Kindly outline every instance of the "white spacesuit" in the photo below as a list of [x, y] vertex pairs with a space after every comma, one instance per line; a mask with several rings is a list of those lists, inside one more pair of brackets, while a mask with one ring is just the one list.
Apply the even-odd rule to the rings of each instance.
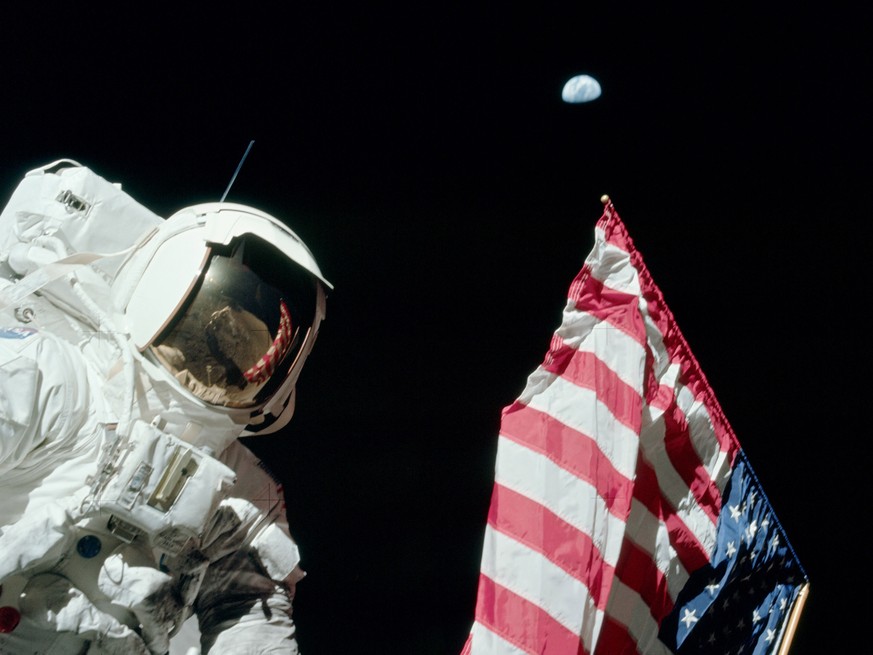
[[[287, 529], [282, 488], [237, 437], [274, 432], [286, 424], [293, 411], [295, 384], [324, 317], [326, 292], [331, 288], [304, 243], [280, 221], [251, 207], [214, 202], [184, 209], [164, 221], [112, 184], [72, 160], [62, 160], [26, 174], [0, 218], [0, 653], [71, 654], [201, 652], [211, 654], [298, 653], [291, 607], [296, 582], [303, 577], [297, 548]], [[177, 633], [195, 617], [202, 646], [179, 651]]]

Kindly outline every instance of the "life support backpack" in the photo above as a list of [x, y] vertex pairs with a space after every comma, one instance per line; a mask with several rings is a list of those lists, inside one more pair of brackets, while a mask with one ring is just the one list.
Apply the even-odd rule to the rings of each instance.
[[67, 290], [53, 282], [74, 269], [85, 273], [83, 281], [87, 286], [89, 275], [103, 277], [103, 283], [89, 287], [99, 305], [107, 302], [105, 282], [113, 277], [130, 249], [164, 221], [124, 192], [119, 184], [109, 182], [72, 159], [61, 159], [28, 172], [17, 187], [0, 215], [0, 280], [15, 281], [15, 287], [6, 286], [0, 301], [0, 308], [21, 300], [35, 291], [44, 289], [62, 303], [70, 301]]

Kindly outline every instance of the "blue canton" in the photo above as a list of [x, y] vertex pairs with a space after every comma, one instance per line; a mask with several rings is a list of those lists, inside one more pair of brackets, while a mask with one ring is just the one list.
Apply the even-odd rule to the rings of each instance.
[[768, 655], [777, 651], [792, 607], [807, 577], [792, 549], [742, 451], [738, 456], [724, 495], [726, 499], [717, 523], [717, 545], [710, 564], [694, 572], [680, 594], [673, 610], [662, 622], [659, 639], [677, 654], [717, 653], [727, 655]]

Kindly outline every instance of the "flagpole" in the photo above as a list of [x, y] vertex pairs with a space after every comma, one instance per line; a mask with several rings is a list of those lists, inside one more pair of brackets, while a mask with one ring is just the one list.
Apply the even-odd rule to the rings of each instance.
[[787, 655], [793, 639], [799, 619], [808, 595], [809, 589], [809, 584], [808, 582], [800, 588], [797, 599], [791, 611], [785, 636], [782, 642], [777, 655]]

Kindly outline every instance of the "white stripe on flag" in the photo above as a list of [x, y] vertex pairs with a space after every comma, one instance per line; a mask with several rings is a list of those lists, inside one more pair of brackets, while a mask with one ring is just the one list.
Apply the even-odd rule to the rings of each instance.
[[625, 626], [638, 645], [638, 652], [647, 655], [672, 655], [671, 651], [664, 646], [658, 639], [659, 626], [651, 615], [649, 606], [639, 595], [616, 578], [614, 580], [607, 611], [612, 618]]
[[528, 400], [528, 406], [547, 414], [556, 420], [595, 440], [598, 448], [625, 478], [632, 479], [635, 472], [636, 460], [639, 449], [638, 436], [635, 431], [617, 421], [611, 410], [598, 399], [595, 391], [580, 387], [544, 371], [544, 375], [548, 375], [552, 382], [539, 393]]
[[624, 529], [624, 522], [609, 512], [605, 503], [593, 486], [553, 463], [548, 457], [530, 450], [508, 439], [499, 438], [495, 482], [531, 499], [545, 507], [581, 532], [590, 536], [607, 564], [614, 566], [618, 560]]
[[479, 655], [530, 655], [525, 651], [520, 649], [502, 638], [480, 623], [475, 622], [471, 630], [473, 643], [475, 644], [475, 652]]
[[722, 491], [730, 472], [730, 461], [727, 453], [721, 448], [722, 440], [715, 433], [715, 424], [703, 399], [695, 396], [694, 392], [685, 385], [677, 383], [677, 377], [680, 372], [680, 366], [669, 358], [660, 330], [648, 314], [647, 305], [642, 303], [642, 309], [647, 331], [647, 337], [652, 344], [651, 353], [654, 359], [653, 374], [662, 386], [668, 387], [685, 417], [690, 431], [690, 439], [701, 461], [713, 480], [719, 483], [719, 490]]
[[677, 404], [684, 414], [689, 430], [690, 441], [713, 482], [717, 483], [719, 491], [723, 492], [731, 469], [730, 465], [729, 454], [721, 448], [721, 443], [715, 435], [712, 419], [706, 405], [701, 399], [695, 398], [692, 392], [688, 387], [681, 385], [676, 396]]
[[644, 426], [641, 441], [642, 448], [647, 460], [658, 473], [658, 480], [662, 493], [676, 511], [676, 515], [709, 553], [714, 546], [716, 526], [712, 519], [699, 505], [691, 489], [676, 471], [665, 450], [664, 443], [665, 435], [662, 422], [651, 426]]
[[489, 527], [486, 527], [481, 568], [483, 574], [543, 610], [572, 633], [580, 636], [586, 648], [590, 648], [592, 636], [598, 632], [603, 619], [603, 612], [595, 607], [587, 586], [537, 552]]
[[610, 288], [635, 296], [641, 296], [642, 291], [636, 269], [628, 261], [628, 253], [622, 248], [615, 244], [608, 241], [602, 224], [598, 223], [595, 227], [595, 240], [592, 250], [586, 259], [586, 263], [597, 263], [591, 267], [591, 276], [598, 281], [603, 282], [608, 279]]
[[641, 379], [641, 362], [645, 361], [645, 351], [643, 345], [635, 338], [624, 331], [604, 322], [602, 318], [585, 311], [580, 310], [571, 304], [564, 312], [562, 323], [555, 334], [562, 339], [565, 345], [580, 352], [596, 352], [597, 356], [623, 381], [632, 387], [639, 388]]
[[[656, 567], [665, 577], [667, 583], [669, 595], [674, 602], [689, 578], [688, 574], [670, 543], [670, 539], [666, 525], [656, 517], [641, 503], [635, 499], [632, 503], [631, 510], [627, 523], [626, 537], [635, 543], [639, 548], [648, 553]], [[655, 534], [655, 545], [651, 545], [648, 540], [636, 540], [635, 536], [641, 534], [650, 535]]]

